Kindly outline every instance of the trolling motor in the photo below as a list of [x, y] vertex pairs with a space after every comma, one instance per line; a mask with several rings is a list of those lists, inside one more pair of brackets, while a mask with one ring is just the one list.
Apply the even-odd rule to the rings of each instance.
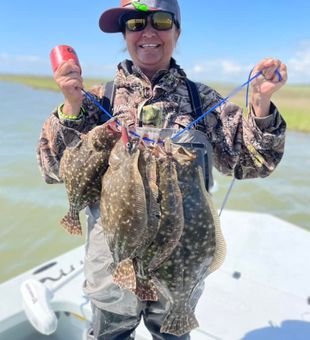
[[78, 267], [72, 269], [69, 273], [60, 275], [57, 279], [57, 283], [50, 287], [49, 287], [35, 277], [27, 279], [21, 283], [20, 289], [22, 300], [22, 306], [27, 317], [32, 326], [40, 333], [46, 335], [52, 335], [57, 329], [58, 323], [58, 319], [52, 304], [55, 293], [63, 286], [71, 281], [83, 271], [83, 266], [79, 265]]
[[53, 334], [57, 330], [58, 321], [55, 313], [52, 308], [50, 303], [53, 297], [53, 292], [44, 285], [39, 281], [34, 279], [28, 279], [22, 283], [21, 287], [21, 291], [23, 303], [23, 308], [28, 319], [32, 325], [36, 330], [42, 334], [47, 335]]

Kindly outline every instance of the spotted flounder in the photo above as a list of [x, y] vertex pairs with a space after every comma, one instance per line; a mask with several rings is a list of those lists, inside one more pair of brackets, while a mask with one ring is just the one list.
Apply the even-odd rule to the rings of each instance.
[[60, 164], [60, 176], [64, 183], [66, 188], [69, 204], [69, 212], [62, 218], [61, 225], [72, 234], [80, 235], [82, 232], [79, 216], [79, 212], [88, 205], [99, 200], [101, 192], [101, 177], [107, 169], [109, 156], [112, 149], [115, 144], [120, 138], [121, 134], [116, 125], [115, 120], [111, 120], [103, 125], [96, 127], [86, 134], [81, 136], [81, 140], [76, 146], [67, 148], [62, 156]]
[[155, 211], [160, 213], [160, 217], [156, 235], [153, 241], [142, 258], [138, 263], [144, 269], [140, 272], [138, 284], [145, 288], [140, 288], [140, 293], [145, 292], [138, 297], [142, 300], [150, 300], [150, 291], [157, 291], [154, 288], [156, 287], [152, 279], [155, 270], [169, 257], [179, 241], [183, 231], [184, 223], [182, 195], [179, 187], [175, 161], [172, 154], [172, 143], [170, 139], [167, 139], [163, 148], [157, 148], [157, 155], [156, 159], [157, 171], [157, 186], [159, 191], [158, 195], [159, 197], [158, 201], [160, 210], [155, 209]]
[[[148, 222], [147, 226], [149, 237], [146, 241], [146, 249], [148, 244], [150, 244], [157, 234], [159, 228], [160, 218], [159, 189], [157, 181], [158, 176], [157, 165], [157, 147], [149, 144], [143, 144], [140, 155], [138, 164], [140, 173], [143, 181], [145, 190], [147, 207]], [[145, 301], [157, 301], [158, 297], [157, 290], [144, 268], [145, 264], [144, 260], [147, 252], [137, 259], [136, 273], [137, 285], [135, 293], [140, 300]]]
[[147, 231], [147, 224], [148, 222], [146, 198], [144, 184], [138, 167], [138, 163], [140, 152], [139, 145], [140, 141], [132, 140], [128, 142], [128, 136], [124, 137], [127, 133], [125, 127], [122, 130], [122, 139], [117, 142], [111, 153], [109, 160], [109, 168], [102, 179], [102, 187], [100, 204], [101, 220], [104, 232], [111, 252], [114, 260], [113, 277], [113, 281], [121, 287], [136, 293], [136, 287], [135, 257], [141, 257], [148, 242], [149, 235]]
[[184, 227], [183, 200], [181, 191], [179, 186], [175, 160], [172, 151], [172, 143], [171, 139], [166, 139], [163, 152], [158, 158], [159, 187], [160, 195], [160, 209], [161, 213], [159, 229], [155, 240], [149, 249], [154, 254], [148, 266], [148, 272], [150, 273], [154, 271], [165, 259], [169, 257], [179, 241], [183, 231]]
[[164, 288], [164, 293], [171, 302], [171, 307], [169, 312], [163, 322], [161, 329], [161, 333], [168, 333], [180, 336], [189, 332], [198, 326], [198, 322], [194, 314], [194, 310], [199, 297], [197, 297], [197, 289], [207, 274], [211, 272], [220, 266], [224, 259], [225, 253], [225, 244], [220, 229], [219, 218], [217, 212], [212, 203], [210, 196], [206, 190], [201, 167], [199, 165], [194, 153], [188, 151], [181, 147], [175, 146], [173, 154], [177, 162], [177, 169], [179, 184], [183, 198], [184, 220], [184, 230], [179, 243], [173, 251], [169, 259], [163, 263], [157, 271], [157, 275]]

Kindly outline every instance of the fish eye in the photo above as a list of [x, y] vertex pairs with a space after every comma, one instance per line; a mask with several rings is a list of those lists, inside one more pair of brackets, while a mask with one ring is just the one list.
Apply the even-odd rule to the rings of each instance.
[[130, 151], [132, 150], [132, 143], [131, 142], [127, 142], [126, 145], [126, 149]]

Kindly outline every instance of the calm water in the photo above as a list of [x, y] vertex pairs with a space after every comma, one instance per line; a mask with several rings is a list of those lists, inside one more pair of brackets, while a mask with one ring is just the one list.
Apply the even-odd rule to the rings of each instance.
[[[84, 239], [70, 236], [59, 226], [59, 222], [67, 210], [67, 203], [65, 191], [63, 185], [48, 185], [43, 182], [36, 163], [35, 149], [42, 124], [52, 109], [62, 101], [62, 94], [35, 90], [22, 85], [0, 82], [0, 112], [1, 116], [0, 125], [0, 153], [1, 157], [0, 176], [0, 209], [1, 214], [0, 243], [0, 282], [5, 280], [57, 255], [76, 246], [83, 244]], [[286, 153], [282, 162], [273, 175], [266, 179], [249, 180], [236, 182], [226, 208], [270, 213], [288, 221], [310, 230], [309, 214], [310, 190], [310, 134], [288, 133], [286, 148]], [[214, 199], [219, 209], [231, 179], [215, 173], [218, 191], [214, 193]]]

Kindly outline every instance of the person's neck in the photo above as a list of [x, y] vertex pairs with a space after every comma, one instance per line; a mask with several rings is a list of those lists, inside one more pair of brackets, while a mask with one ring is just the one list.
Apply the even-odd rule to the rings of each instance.
[[168, 65], [164, 65], [159, 67], [155, 69], [146, 67], [140, 66], [139, 67], [143, 73], [144, 74], [145, 74], [147, 78], [148, 78], [151, 82], [155, 75], [161, 71], [165, 71], [169, 70], [170, 66], [170, 62]]
[[141, 68], [141, 70], [151, 82], [156, 73], [160, 71], [161, 70], [150, 70]]

